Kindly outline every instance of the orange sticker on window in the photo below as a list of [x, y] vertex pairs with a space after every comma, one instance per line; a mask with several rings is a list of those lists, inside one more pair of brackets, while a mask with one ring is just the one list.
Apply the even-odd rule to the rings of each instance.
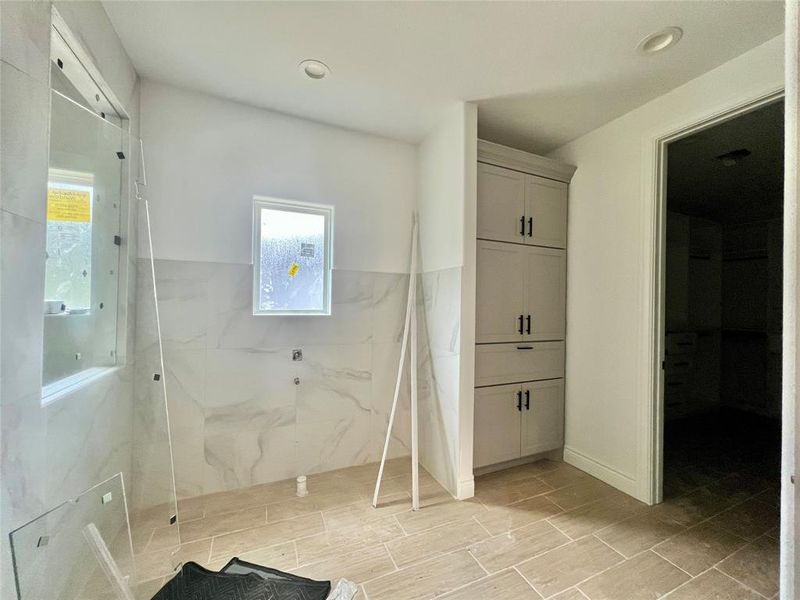
[[91, 219], [90, 212], [90, 192], [83, 190], [79, 190], [50, 187], [48, 188], [47, 209], [47, 220], [52, 221], [60, 221], [89, 223]]
[[296, 263], [292, 263], [288, 271], [289, 276], [291, 277], [295, 277], [299, 269], [299, 265]]

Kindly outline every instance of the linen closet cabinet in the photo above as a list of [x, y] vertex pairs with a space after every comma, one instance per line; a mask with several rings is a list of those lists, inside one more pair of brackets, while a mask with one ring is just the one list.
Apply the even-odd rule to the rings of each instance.
[[576, 168], [546, 158], [479, 139], [477, 175], [477, 256], [474, 468], [480, 468], [563, 447], [567, 212], [568, 184]]

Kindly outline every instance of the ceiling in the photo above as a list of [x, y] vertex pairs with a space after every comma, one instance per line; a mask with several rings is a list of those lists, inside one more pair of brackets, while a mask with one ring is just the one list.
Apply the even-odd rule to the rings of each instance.
[[[479, 107], [479, 136], [542, 154], [591, 130], [665, 92], [782, 33], [784, 8], [780, 1], [699, 1], [403, 2], [186, 2], [106, 1], [105, 8], [140, 76], [331, 124], [413, 142], [423, 139], [455, 100], [476, 101]], [[642, 37], [672, 24], [685, 30], [680, 44], [660, 55], [642, 57], [634, 51]], [[325, 61], [333, 72], [325, 80], [310, 80], [298, 70], [299, 61], [310, 58]]]
[[[670, 144], [668, 148], [667, 183], [668, 209], [679, 213], [707, 218], [722, 223], [741, 223], [781, 217], [783, 201], [784, 142], [783, 101], [779, 101]], [[717, 156], [745, 148], [751, 154], [726, 167]]]

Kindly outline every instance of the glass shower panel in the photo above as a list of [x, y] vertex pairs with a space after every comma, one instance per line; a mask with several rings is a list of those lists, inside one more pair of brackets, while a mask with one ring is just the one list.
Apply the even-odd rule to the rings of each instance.
[[139, 581], [145, 581], [171, 574], [174, 566], [171, 555], [180, 547], [179, 528], [175, 489], [167, 390], [172, 381], [168, 362], [164, 362], [157, 307], [157, 289], [154, 285], [154, 277], [149, 222], [147, 189], [145, 183], [145, 170], [140, 141], [134, 138], [131, 144], [131, 169], [136, 182], [133, 191], [138, 234], [138, 258], [134, 256], [136, 273], [136, 309], [133, 435], [133, 482], [130, 502], [133, 545], [137, 561]]
[[120, 254], [121, 181], [123, 152], [123, 129], [53, 90], [51, 94], [50, 149], [47, 207], [43, 386], [84, 371], [116, 365], [118, 279]]
[[53, 509], [9, 534], [19, 600], [103, 600], [120, 598], [114, 578], [107, 575], [107, 566], [99, 556], [104, 545], [122, 581], [129, 586], [133, 583], [134, 567], [123, 477], [120, 473]]

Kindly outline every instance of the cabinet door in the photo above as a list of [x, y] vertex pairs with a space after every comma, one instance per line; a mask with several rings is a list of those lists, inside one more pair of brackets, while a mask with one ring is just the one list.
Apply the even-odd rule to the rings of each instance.
[[522, 384], [523, 396], [523, 409], [521, 413], [521, 455], [526, 456], [562, 447], [564, 435], [564, 379], [535, 382]]
[[525, 174], [487, 164], [479, 163], [477, 173], [477, 238], [484, 239], [524, 243], [527, 230], [523, 233], [523, 219], [525, 208]]
[[521, 339], [519, 318], [524, 312], [524, 283], [527, 247], [522, 245], [483, 241], [478, 240], [477, 245], [476, 333], [476, 342], [493, 342], [516, 341]]
[[[525, 333], [521, 339], [530, 341], [545, 340], [565, 340], [566, 257], [565, 250], [537, 247], [525, 247], [526, 252], [525, 271]], [[530, 314], [530, 333], [527, 319]]]
[[554, 341], [553, 342], [486, 344], [476, 345], [475, 386], [484, 386], [535, 380], [559, 378], [564, 377], [564, 341]]
[[526, 179], [525, 199], [526, 235], [526, 243], [557, 248], [566, 248], [567, 234], [567, 208], [568, 188], [567, 184], [539, 177], [528, 175]]
[[520, 454], [520, 421], [521, 413], [517, 407], [518, 395], [521, 391], [519, 384], [475, 389], [474, 436], [474, 467], [480, 467], [519, 458]]

